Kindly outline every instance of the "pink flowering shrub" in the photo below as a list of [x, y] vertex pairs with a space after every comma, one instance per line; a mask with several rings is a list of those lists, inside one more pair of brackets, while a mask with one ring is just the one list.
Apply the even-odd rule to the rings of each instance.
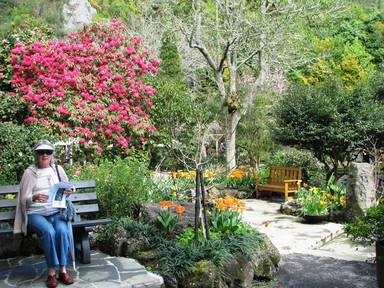
[[17, 93], [9, 93], [9, 97], [17, 97], [28, 104], [29, 115], [25, 116], [24, 123], [42, 122], [48, 128], [59, 129], [62, 138], [74, 137], [80, 139], [80, 143], [92, 145], [101, 153], [109, 144], [123, 148], [124, 152], [129, 152], [128, 146], [134, 144], [139, 147], [143, 142], [147, 141], [150, 134], [156, 131], [149, 118], [148, 114], [152, 105], [151, 97], [156, 91], [141, 80], [145, 74], [151, 74], [156, 72], [159, 61], [151, 57], [149, 51], [141, 47], [139, 37], [131, 37], [126, 35], [125, 27], [117, 19], [110, 22], [83, 27], [82, 31], [68, 34], [66, 41], [36, 41], [28, 45], [18, 41], [11, 51], [11, 62], [13, 73], [11, 82]]

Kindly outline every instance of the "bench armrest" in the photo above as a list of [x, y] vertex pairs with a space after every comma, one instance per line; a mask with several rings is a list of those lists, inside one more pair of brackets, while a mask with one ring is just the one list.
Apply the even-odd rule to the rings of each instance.
[[284, 180], [285, 183], [292, 182], [296, 182], [300, 183], [303, 181], [301, 180]]
[[288, 191], [288, 184], [293, 182], [297, 182], [297, 189], [300, 190], [301, 186], [301, 184], [302, 180], [284, 180], [285, 191]]

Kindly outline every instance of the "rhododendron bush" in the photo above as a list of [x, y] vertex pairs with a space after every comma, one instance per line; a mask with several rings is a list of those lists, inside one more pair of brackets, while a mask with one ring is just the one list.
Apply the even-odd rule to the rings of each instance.
[[95, 147], [101, 152], [110, 144], [123, 148], [124, 152], [129, 152], [129, 146], [134, 144], [138, 146], [147, 141], [150, 134], [156, 131], [150, 120], [148, 113], [152, 105], [151, 97], [155, 91], [152, 87], [145, 85], [144, 80], [146, 74], [150, 75], [156, 72], [159, 61], [151, 57], [148, 50], [141, 47], [141, 38], [127, 36], [125, 27], [116, 19], [106, 23], [84, 26], [80, 32], [68, 34], [66, 41], [57, 41], [51, 40], [43, 42], [36, 41], [31, 44], [17, 43], [11, 53], [11, 62], [13, 71], [12, 84], [15, 88], [16, 93], [10, 93], [10, 97], [19, 97], [21, 101], [27, 102], [30, 113], [23, 122], [28, 123], [40, 122], [50, 128], [58, 128], [63, 139], [76, 138], [82, 143], [86, 143]]

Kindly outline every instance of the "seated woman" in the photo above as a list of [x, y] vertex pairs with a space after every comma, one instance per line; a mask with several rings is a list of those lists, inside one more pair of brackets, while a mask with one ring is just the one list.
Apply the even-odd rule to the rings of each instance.
[[[47, 287], [52, 288], [58, 286], [58, 280], [66, 285], [74, 284], [74, 279], [66, 272], [67, 259], [69, 244], [69, 233], [66, 221], [62, 220], [59, 208], [52, 207], [52, 202], [48, 202], [50, 188], [61, 179], [68, 182], [68, 178], [63, 168], [58, 165], [54, 165], [53, 158], [55, 150], [54, 146], [47, 140], [40, 140], [34, 145], [35, 157], [35, 163], [29, 166], [24, 172], [20, 185], [14, 225], [14, 233], [23, 233], [25, 236], [29, 230], [38, 235], [41, 241], [42, 246], [48, 270]], [[68, 189], [63, 192], [69, 196], [73, 191]], [[59, 267], [59, 278], [56, 277], [56, 267]]]

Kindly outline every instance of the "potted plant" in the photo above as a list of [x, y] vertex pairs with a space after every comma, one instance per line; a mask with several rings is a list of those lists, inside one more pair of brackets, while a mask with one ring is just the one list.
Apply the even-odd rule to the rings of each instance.
[[334, 216], [339, 214], [342, 215], [346, 202], [346, 192], [343, 182], [339, 181], [334, 184], [334, 177], [332, 176], [328, 181], [325, 189], [320, 188], [315, 186], [311, 187], [305, 183], [295, 195], [296, 199], [295, 201], [301, 209], [301, 216], [309, 222], [317, 222], [330, 219], [330, 221], [336, 220]]
[[345, 230], [346, 234], [350, 236], [354, 241], [361, 243], [364, 245], [370, 245], [375, 243], [376, 249], [376, 263], [378, 287], [380, 288], [384, 288], [384, 203], [377, 203], [379, 204], [366, 209], [361, 217], [357, 217], [353, 223], [349, 223], [345, 224]]
[[314, 187], [309, 187], [305, 184], [295, 195], [297, 204], [301, 207], [300, 214], [307, 222], [315, 223], [320, 221], [327, 220], [329, 216], [329, 212], [330, 202], [329, 200], [320, 188]]

